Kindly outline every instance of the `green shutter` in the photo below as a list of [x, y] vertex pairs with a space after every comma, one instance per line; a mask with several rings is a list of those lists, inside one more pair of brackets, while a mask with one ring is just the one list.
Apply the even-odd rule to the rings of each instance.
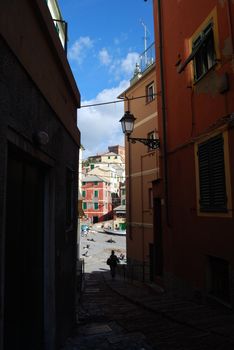
[[227, 205], [226, 186], [225, 179], [224, 156], [223, 139], [222, 134], [217, 136], [216, 136], [198, 146], [199, 168], [200, 192], [200, 210], [204, 212], [227, 212]]

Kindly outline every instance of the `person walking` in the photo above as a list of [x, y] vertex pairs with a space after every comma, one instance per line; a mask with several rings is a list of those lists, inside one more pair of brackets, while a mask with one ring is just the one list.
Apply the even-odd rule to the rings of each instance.
[[110, 267], [110, 271], [112, 279], [116, 278], [115, 277], [117, 264], [119, 263], [119, 259], [118, 258], [115, 254], [114, 250], [112, 250], [110, 257], [107, 259], [107, 263]]

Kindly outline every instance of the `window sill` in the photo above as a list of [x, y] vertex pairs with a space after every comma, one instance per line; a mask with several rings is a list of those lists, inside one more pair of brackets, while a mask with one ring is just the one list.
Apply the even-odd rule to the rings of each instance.
[[194, 78], [193, 86], [194, 85], [195, 85], [199, 83], [204, 77], [208, 75], [210, 71], [214, 70], [217, 65], [218, 62], [215, 62], [211, 68], [209, 69], [204, 73], [197, 79]]
[[198, 209], [197, 214], [198, 216], [203, 217], [212, 217], [216, 218], [217, 217], [228, 218], [232, 218], [232, 210], [228, 209], [230, 210], [224, 211], [206, 211]]
[[216, 208], [218, 209], [212, 208], [200, 208], [200, 212], [202, 213], [213, 214], [227, 214], [228, 212], [227, 208]]
[[147, 105], [153, 102], [154, 100], [155, 102], [155, 98], [151, 99], [153, 100], [147, 101], [146, 100], [145, 105]]

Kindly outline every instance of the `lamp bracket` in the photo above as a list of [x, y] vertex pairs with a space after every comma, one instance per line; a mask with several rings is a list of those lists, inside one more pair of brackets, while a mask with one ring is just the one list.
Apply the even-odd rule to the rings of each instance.
[[127, 138], [129, 142], [133, 143], [140, 142], [152, 149], [156, 149], [160, 147], [160, 143], [159, 139], [155, 139], [141, 138], [133, 138], [129, 136], [127, 137], [129, 138]]

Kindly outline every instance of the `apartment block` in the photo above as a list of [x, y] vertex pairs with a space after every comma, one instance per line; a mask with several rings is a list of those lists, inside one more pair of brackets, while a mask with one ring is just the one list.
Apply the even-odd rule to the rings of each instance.
[[159, 208], [155, 217], [155, 227], [157, 227], [157, 236], [158, 264], [156, 260], [156, 280], [166, 288], [176, 288], [187, 294], [204, 296], [233, 307], [234, 303], [234, 256], [232, 248], [234, 244], [233, 228], [234, 148], [234, 75], [233, 71], [234, 47], [234, 6], [233, 1], [200, 0], [196, 1], [159, 1], [154, 1], [155, 39], [157, 43], [156, 74], [157, 107], [161, 148], [161, 162], [162, 176], [153, 186], [154, 195], [157, 199]]

